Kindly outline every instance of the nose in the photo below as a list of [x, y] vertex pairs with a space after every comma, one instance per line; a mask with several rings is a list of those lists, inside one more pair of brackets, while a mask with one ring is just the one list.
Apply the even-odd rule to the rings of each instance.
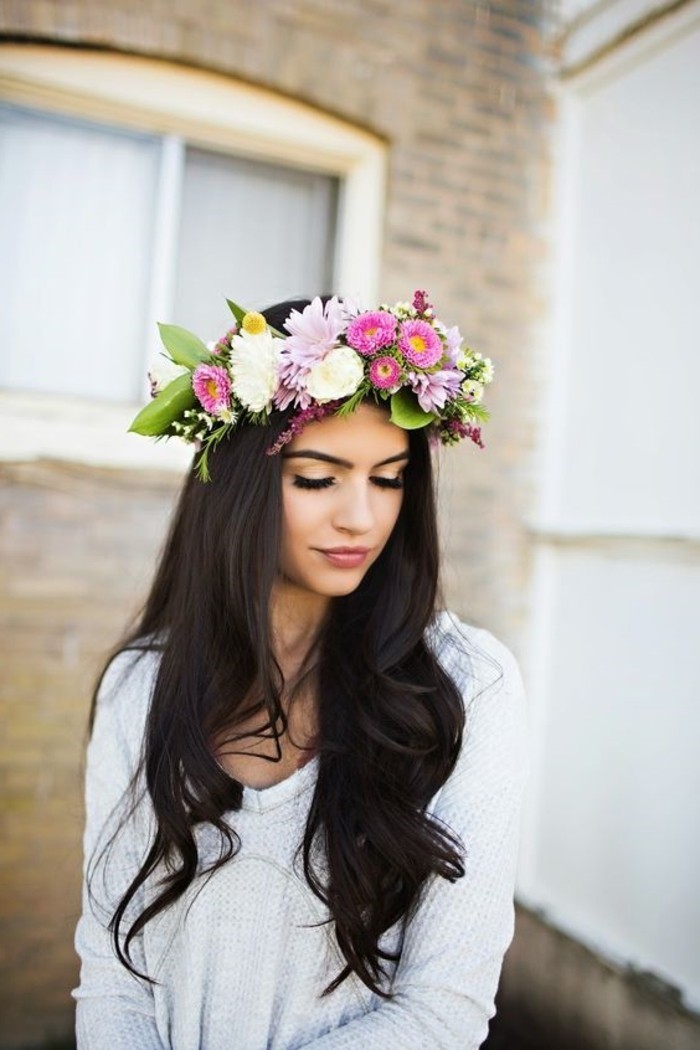
[[334, 525], [338, 530], [358, 535], [368, 533], [374, 525], [374, 514], [372, 502], [372, 496], [369, 483], [364, 479], [356, 484], [345, 487], [342, 498], [337, 507], [334, 517]]

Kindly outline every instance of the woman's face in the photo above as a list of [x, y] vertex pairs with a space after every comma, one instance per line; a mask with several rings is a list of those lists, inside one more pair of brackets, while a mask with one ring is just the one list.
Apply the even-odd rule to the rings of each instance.
[[334, 415], [310, 424], [285, 447], [282, 469], [283, 517], [281, 571], [286, 580], [308, 592], [328, 597], [345, 595], [355, 590], [386, 544], [398, 518], [403, 498], [403, 471], [409, 459], [409, 444], [406, 432], [390, 422], [387, 412], [368, 404], [361, 404], [358, 409], [343, 418]]

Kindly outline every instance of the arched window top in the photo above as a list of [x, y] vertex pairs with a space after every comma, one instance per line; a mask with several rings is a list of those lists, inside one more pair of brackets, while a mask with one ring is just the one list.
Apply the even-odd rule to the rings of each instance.
[[[122, 320], [129, 337], [119, 343], [138, 344], [123, 390], [134, 391], [133, 375], [141, 376], [154, 349], [155, 320], [188, 321], [174, 308], [209, 298], [199, 267], [187, 269], [184, 259], [203, 256], [217, 237], [205, 235], [217, 214], [228, 220], [227, 243], [233, 238], [228, 205], [240, 188], [246, 237], [250, 244], [256, 213], [270, 225], [270, 214], [289, 216], [289, 228], [280, 228], [281, 251], [276, 276], [251, 254], [245, 276], [260, 275], [253, 298], [278, 298], [312, 289], [319, 283], [369, 303], [376, 302], [385, 192], [386, 146], [377, 136], [305, 104], [226, 76], [158, 60], [109, 52], [0, 44], [0, 107], [4, 106], [5, 132], [17, 162], [36, 172], [36, 156], [44, 155], [42, 178], [50, 179], [52, 154], [63, 162], [66, 208], [70, 208], [70, 157], [90, 157], [90, 164], [120, 181], [124, 229], [142, 230], [143, 244], [136, 235], [120, 239], [116, 249], [125, 253], [121, 273], [144, 272], [138, 286], [147, 288], [140, 316]], [[12, 365], [0, 377], [2, 413], [8, 425], [0, 435], [0, 457], [29, 458], [43, 454], [102, 463], [182, 463], [182, 455], [159, 448], [155, 461], [149, 445], [128, 434], [117, 440], [134, 405], [109, 405], [109, 391], [95, 392], [107, 401], [98, 407], [91, 403], [70, 329], [71, 360], [59, 382], [28, 383]], [[96, 216], [106, 211], [97, 174], [94, 183], [74, 190]], [[242, 287], [219, 289], [221, 271], [210, 259], [214, 299], [222, 292], [246, 301]], [[35, 137], [22, 161], [14, 143], [31, 132]], [[19, 306], [13, 324], [20, 356], [24, 324]], [[317, 266], [292, 249], [304, 237]], [[15, 239], [19, 245], [33, 236], [18, 225]], [[51, 286], [50, 264], [44, 260], [43, 286]], [[56, 213], [56, 202], [46, 202], [47, 215]], [[81, 301], [90, 301], [93, 293], [85, 286]], [[114, 166], [118, 161], [124, 174], [117, 179]], [[289, 273], [290, 286], [285, 288], [281, 279]], [[28, 299], [34, 279], [26, 280]], [[122, 392], [115, 401], [136, 396]], [[54, 182], [61, 177], [56, 164]]]

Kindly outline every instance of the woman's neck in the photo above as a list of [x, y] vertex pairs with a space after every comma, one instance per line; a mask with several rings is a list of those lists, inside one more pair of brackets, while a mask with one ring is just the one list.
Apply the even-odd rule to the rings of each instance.
[[267, 716], [259, 711], [246, 720], [235, 722], [233, 728], [221, 733], [214, 743], [214, 750], [220, 766], [239, 782], [258, 789], [267, 787], [284, 779], [307, 761], [315, 752], [318, 728], [316, 693], [313, 672], [301, 681], [313, 662], [310, 658], [329, 608], [331, 599], [318, 596], [281, 581], [273, 587], [270, 616], [274, 653], [285, 680], [282, 701], [286, 717], [286, 731], [272, 739], [268, 726], [261, 732]]
[[272, 588], [270, 617], [272, 638], [275, 655], [287, 679], [286, 667], [292, 672], [301, 667], [317, 638], [330, 608], [331, 599], [322, 595], [317, 595], [297, 587], [288, 581], [280, 580]]

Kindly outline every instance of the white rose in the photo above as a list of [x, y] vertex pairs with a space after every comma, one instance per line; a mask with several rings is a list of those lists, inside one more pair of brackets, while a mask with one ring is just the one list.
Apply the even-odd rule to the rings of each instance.
[[283, 340], [274, 337], [269, 330], [253, 336], [245, 330], [231, 338], [232, 349], [230, 357], [233, 395], [250, 411], [259, 412], [270, 408], [271, 402], [278, 385], [279, 350]]
[[346, 346], [340, 346], [329, 351], [323, 359], [312, 367], [306, 379], [306, 389], [313, 399], [322, 403], [347, 397], [355, 393], [364, 378], [364, 367], [363, 360], [357, 352]]
[[480, 402], [483, 396], [484, 388], [484, 384], [475, 380], [469, 379], [462, 382], [462, 391], [467, 401], [471, 403], [476, 403]]
[[151, 388], [151, 395], [155, 396], [168, 386], [168, 384], [189, 370], [186, 367], [175, 364], [170, 358], [164, 355], [160, 355], [151, 365], [148, 371], [148, 376]]

